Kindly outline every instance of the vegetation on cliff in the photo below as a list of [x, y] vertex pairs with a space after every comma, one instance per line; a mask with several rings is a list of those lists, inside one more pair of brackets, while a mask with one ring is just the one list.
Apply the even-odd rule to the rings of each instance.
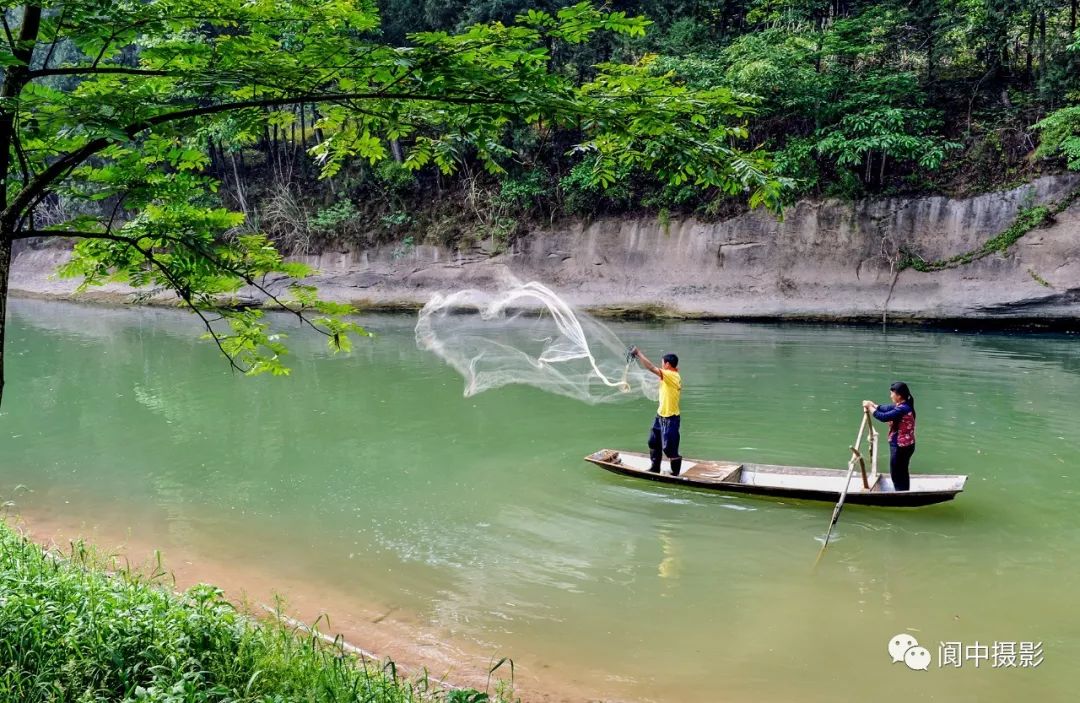
[[[612, 9], [647, 16], [652, 23], [642, 35], [596, 35], [590, 41], [551, 52], [553, 71], [588, 79], [606, 61], [646, 62], [653, 71], [695, 88], [732, 90], [754, 108], [745, 115], [748, 142], [773, 154], [777, 175], [792, 179], [786, 196], [843, 197], [936, 194], [965, 195], [1012, 187], [1041, 173], [1080, 166], [1080, 41], [1076, 0], [660, 0], [620, 0]], [[504, 136], [517, 154], [500, 162], [505, 171], [493, 175], [469, 158], [453, 179], [430, 169], [409, 172], [407, 156], [373, 166], [359, 163], [313, 188], [308, 163], [293, 138], [309, 149], [320, 137], [303, 131], [266, 134], [241, 153], [217, 150], [212, 164], [237, 204], [236, 190], [243, 190], [248, 214], [287, 248], [306, 249], [336, 237], [362, 242], [409, 237], [445, 243], [486, 239], [496, 246], [529, 224], [563, 216], [688, 212], [712, 218], [743, 209], [746, 202], [719, 189], [659, 178], [648, 169], [619, 165], [605, 184], [592, 179], [592, 163], [569, 150], [578, 138], [573, 124], [554, 129], [512, 128]], [[396, 45], [414, 45], [418, 31], [461, 31], [478, 22], [508, 22], [535, 7], [550, 11], [565, 4], [556, 0], [381, 0], [384, 39]]]

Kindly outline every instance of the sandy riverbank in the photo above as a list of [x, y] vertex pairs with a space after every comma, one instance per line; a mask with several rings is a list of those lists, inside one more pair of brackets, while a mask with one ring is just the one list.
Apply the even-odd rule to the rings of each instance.
[[150, 520], [142, 522], [148, 527], [136, 534], [111, 523], [106, 516], [94, 518], [65, 515], [44, 509], [17, 508], [7, 521], [41, 545], [67, 548], [72, 541], [82, 539], [103, 552], [150, 574], [159, 559], [178, 591], [203, 582], [218, 586], [239, 607], [257, 617], [267, 617], [263, 604], [273, 607], [278, 597], [284, 601], [283, 614], [306, 624], [317, 623], [320, 631], [332, 637], [340, 635], [346, 642], [386, 661], [392, 659], [400, 671], [414, 678], [426, 671], [430, 678], [459, 688], [491, 689], [499, 678], [510, 680], [509, 666], [504, 666], [489, 678], [488, 669], [506, 655], [514, 660], [514, 692], [524, 701], [544, 703], [568, 703], [599, 700], [619, 701], [619, 694], [604, 688], [602, 677], [590, 678], [590, 672], [554, 671], [541, 661], [532, 661], [527, 653], [487, 651], [476, 643], [462, 641], [416, 614], [363, 593], [336, 588], [299, 573], [283, 573], [226, 553], [209, 553], [193, 545], [177, 545]]

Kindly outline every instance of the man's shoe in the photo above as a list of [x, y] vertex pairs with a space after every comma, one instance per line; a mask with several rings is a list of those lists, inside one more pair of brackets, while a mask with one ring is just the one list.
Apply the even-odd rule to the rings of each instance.
[[670, 460], [671, 474], [673, 476], [679, 476], [681, 469], [683, 459], [680, 457]]

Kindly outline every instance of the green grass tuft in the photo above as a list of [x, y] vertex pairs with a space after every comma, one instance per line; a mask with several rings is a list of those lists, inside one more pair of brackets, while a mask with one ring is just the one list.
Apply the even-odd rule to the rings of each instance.
[[[238, 612], [215, 586], [197, 585], [181, 595], [159, 584], [161, 571], [148, 578], [103, 562], [81, 543], [74, 543], [69, 554], [46, 552], [0, 521], [0, 700], [31, 703], [37, 701], [140, 701], [160, 703], [328, 701], [362, 701], [366, 703], [409, 703], [425, 701], [467, 701], [477, 703], [492, 700], [486, 692], [446, 690], [424, 678], [412, 681], [401, 678], [394, 667], [356, 658], [339, 644], [329, 645], [318, 633], [258, 622]], [[500, 687], [498, 699], [508, 697]]]

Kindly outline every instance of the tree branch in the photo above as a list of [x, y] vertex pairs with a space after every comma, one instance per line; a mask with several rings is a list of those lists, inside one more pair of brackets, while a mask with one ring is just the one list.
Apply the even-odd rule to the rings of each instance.
[[50, 237], [54, 236], [61, 237], [94, 238], [111, 239], [127, 243], [133, 243], [133, 240], [116, 235], [112, 235], [102, 232], [90, 232], [70, 230], [52, 229], [37, 230], [37, 228], [15, 232], [11, 239], [14, 240], [26, 239], [38, 237]]
[[80, 66], [79, 67], [45, 68], [28, 71], [27, 75], [30, 80], [48, 76], [79, 75], [120, 74], [142, 76], [172, 76], [177, 74], [171, 71], [161, 70], [142, 69], [122, 67], [108, 67]]
[[134, 243], [130, 245], [138, 251], [153, 265], [157, 268], [173, 287], [176, 292], [191, 310], [201, 319], [209, 334], [222, 354], [227, 358], [232, 368], [244, 374], [248, 371], [237, 364], [235, 358], [225, 350], [217, 333], [212, 327], [211, 323], [192, 299], [190, 291], [178, 281], [169, 269], [155, 257], [151, 251], [140, 247]]
[[[48, 196], [50, 191], [47, 187], [42, 189], [27, 199], [25, 205], [19, 210], [14, 210], [10, 207], [0, 214], [0, 223], [7, 224], [10, 220], [4, 219], [7, 215], [8, 211], [11, 211], [14, 222], [9, 231], [16, 231], [20, 228], [28, 213], [32, 213], [44, 198]], [[79, 161], [66, 166], [58, 177], [59, 180], [64, 180], [79, 165]], [[15, 199], [17, 200], [22, 197], [24, 191], [20, 191], [19, 197]]]
[[16, 51], [16, 44], [9, 25], [6, 18], [6, 12], [0, 12], [0, 21], [4, 30], [8, 44], [13, 55]]
[[115, 219], [121, 208], [126, 198], [130, 191], [127, 191], [118, 197], [110, 215], [105, 231], [111, 233]]
[[116, 39], [123, 30], [122, 28], [114, 28], [108, 39], [106, 39], [97, 55], [92, 62], [92, 67], [96, 68], [98, 64], [102, 59], [114, 40]]
[[23, 16], [18, 38], [13, 53], [16, 58], [22, 61], [27, 69], [31, 64], [34, 50], [40, 27], [42, 14], [42, 6], [29, 3], [24, 6]]
[[50, 47], [45, 58], [42, 63], [42, 67], [47, 69], [49, 63], [60, 40], [60, 32], [63, 27], [63, 23], [69, 6], [65, 3], [62, 8], [61, 11]]
[[23, 178], [23, 184], [29, 183], [30, 179], [30, 169], [22, 145], [18, 129], [12, 130], [12, 139], [14, 148]]
[[144, 249], [138, 246], [137, 242], [141, 239], [162, 239], [192, 250], [205, 257], [216, 267], [239, 278], [282, 309], [295, 315], [303, 323], [318, 333], [328, 337], [332, 335], [318, 327], [304, 315], [303, 309], [290, 306], [248, 273], [223, 261], [212, 252], [201, 246], [199, 242], [185, 239], [171, 235], [143, 235], [131, 237], [111, 233], [112, 219], [105, 232], [62, 230], [20, 230], [12, 239], [26, 239], [36, 237], [56, 236], [107, 240], [127, 244], [144, 254]]

